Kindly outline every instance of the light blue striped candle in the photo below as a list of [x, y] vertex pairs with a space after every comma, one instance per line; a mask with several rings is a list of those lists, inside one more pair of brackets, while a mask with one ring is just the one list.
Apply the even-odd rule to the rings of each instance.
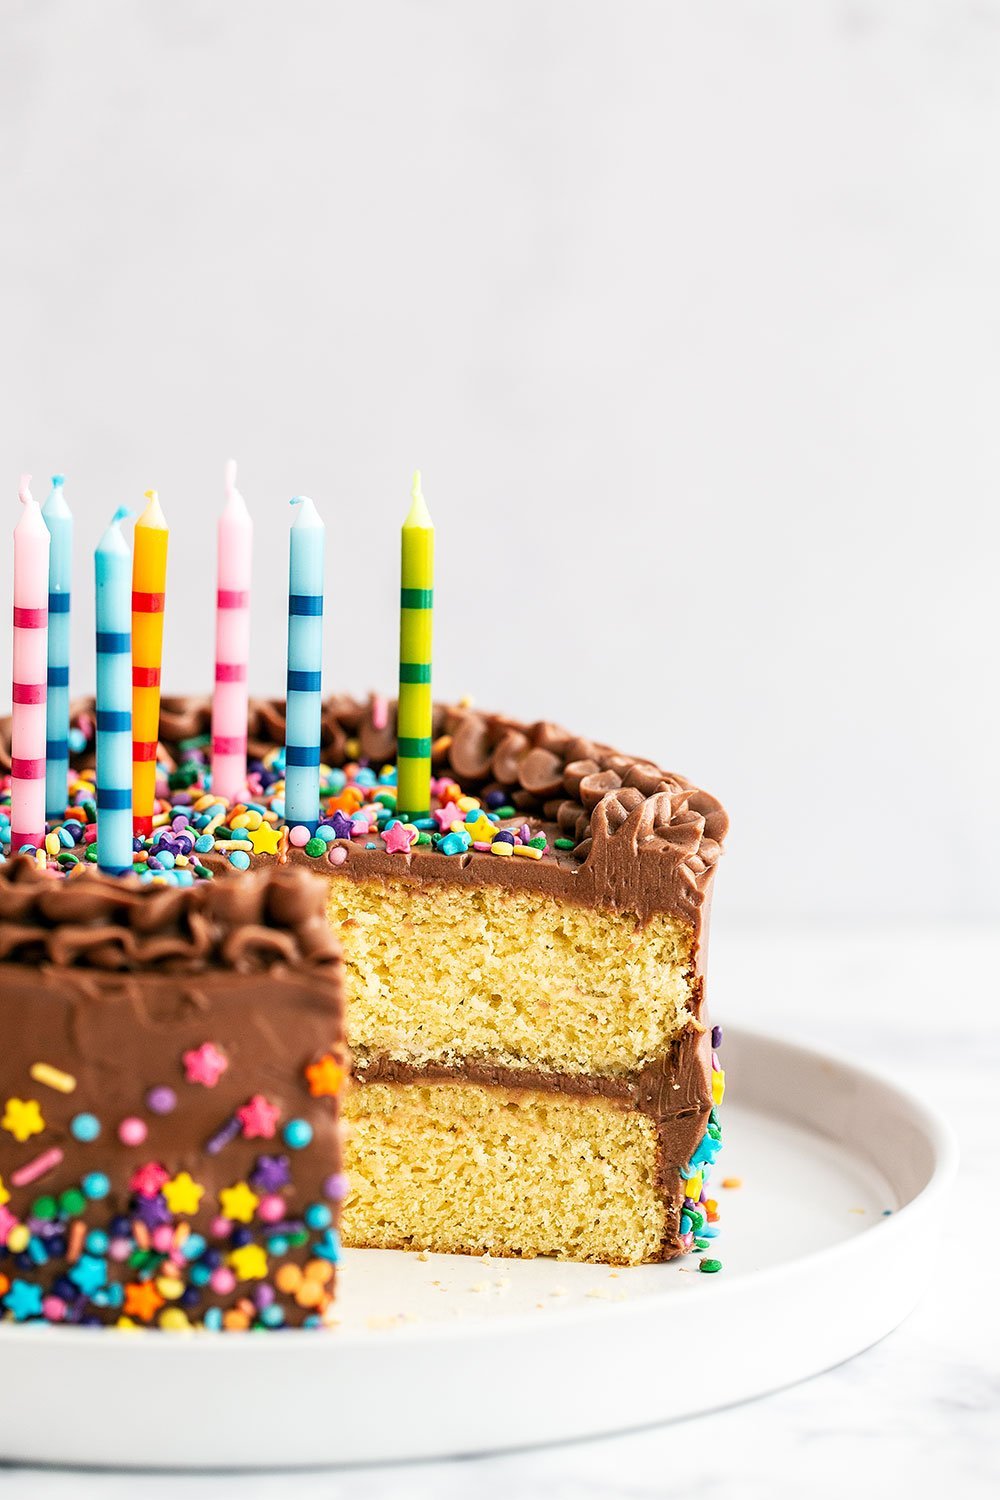
[[133, 868], [132, 776], [131, 555], [119, 523], [131, 513], [125, 508], [118, 508], [95, 553], [96, 611], [96, 761], [97, 849], [99, 870], [109, 874], [128, 874]]
[[322, 682], [322, 653], [325, 526], [310, 498], [298, 496], [290, 502], [298, 508], [290, 532], [286, 733], [285, 760], [285, 819], [289, 826], [303, 826], [314, 834], [319, 818], [319, 782]]
[[67, 803], [69, 707], [70, 620], [73, 531], [73, 518], [65, 499], [63, 474], [53, 475], [51, 490], [41, 512], [50, 535], [48, 606], [49, 610], [46, 723], [47, 756], [46, 771], [46, 816], [51, 819], [61, 817], [65, 812]]

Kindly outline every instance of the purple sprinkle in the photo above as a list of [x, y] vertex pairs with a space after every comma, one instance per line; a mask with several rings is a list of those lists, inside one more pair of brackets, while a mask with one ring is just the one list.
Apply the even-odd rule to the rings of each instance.
[[222, 1149], [240, 1134], [242, 1128], [240, 1120], [234, 1115], [221, 1126], [219, 1130], [206, 1142], [204, 1148], [207, 1154], [215, 1155], [220, 1153]]
[[284, 1155], [271, 1156], [262, 1155], [257, 1158], [253, 1172], [250, 1177], [251, 1184], [266, 1193], [275, 1193], [290, 1182], [289, 1158]]
[[254, 1293], [254, 1300], [258, 1308], [263, 1308], [269, 1306], [275, 1299], [275, 1290], [271, 1285], [265, 1282], [260, 1282], [256, 1287]]
[[503, 842], [511, 845], [515, 845], [517, 841], [516, 836], [511, 832], [507, 830], [500, 830], [495, 836], [493, 842]]
[[341, 1202], [346, 1197], [349, 1184], [345, 1173], [336, 1173], [328, 1176], [323, 1183], [323, 1192], [326, 1198], [333, 1202]]
[[486, 806], [491, 810], [495, 810], [507, 804], [507, 795], [501, 791], [492, 791], [487, 793], [485, 798]]
[[519, 831], [519, 835], [521, 842], [525, 844], [529, 843], [532, 836], [532, 833], [530, 827], [527, 823], [523, 823]]
[[354, 821], [338, 809], [333, 815], [331, 825], [337, 838], [350, 838], [355, 830]]
[[146, 1105], [151, 1112], [158, 1115], [170, 1114], [176, 1106], [177, 1096], [173, 1089], [166, 1085], [151, 1087], [146, 1094]]
[[149, 1228], [155, 1228], [161, 1225], [172, 1222], [172, 1217], [162, 1193], [150, 1198], [137, 1193], [133, 1198], [133, 1208], [134, 1216], [139, 1219]]
[[711, 1043], [713, 1050], [717, 1050], [722, 1044], [723, 1035], [721, 1026], [715, 1025], [712, 1029]]
[[171, 827], [174, 831], [179, 832], [185, 828], [188, 824], [188, 818], [186, 814], [180, 813], [171, 820]]

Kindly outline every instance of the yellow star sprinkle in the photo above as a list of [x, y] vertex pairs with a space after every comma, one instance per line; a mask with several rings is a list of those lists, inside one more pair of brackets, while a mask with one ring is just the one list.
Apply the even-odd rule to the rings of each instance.
[[46, 1126], [41, 1114], [38, 1102], [34, 1100], [23, 1100], [12, 1097], [7, 1100], [4, 1114], [0, 1121], [0, 1126], [9, 1132], [20, 1143], [26, 1142], [30, 1137], [43, 1131]]
[[261, 1245], [249, 1244], [231, 1252], [228, 1257], [228, 1262], [234, 1271], [238, 1281], [260, 1280], [266, 1277], [268, 1269], [267, 1256]]
[[0, 1176], [0, 1207], [10, 1201], [10, 1194], [5, 1185], [2, 1176]]
[[222, 1215], [227, 1219], [243, 1223], [250, 1223], [260, 1200], [246, 1182], [241, 1182], [228, 1188], [220, 1190], [218, 1197]]
[[249, 832], [249, 841], [255, 854], [276, 854], [280, 843], [280, 832], [268, 824], [263, 823], [258, 827]]
[[197, 1212], [204, 1189], [200, 1184], [194, 1181], [186, 1171], [182, 1171], [174, 1178], [164, 1183], [161, 1189], [171, 1214], [193, 1214]]

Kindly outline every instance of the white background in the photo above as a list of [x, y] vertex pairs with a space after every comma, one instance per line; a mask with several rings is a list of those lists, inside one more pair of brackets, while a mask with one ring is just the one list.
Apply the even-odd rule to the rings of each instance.
[[216, 513], [225, 458], [234, 454], [258, 526], [253, 689], [282, 691], [287, 497], [311, 492], [329, 523], [327, 687], [392, 690], [396, 655], [397, 530], [417, 463], [439, 531], [436, 684], [440, 694], [561, 722], [683, 771], [722, 795], [735, 817], [731, 853], [719, 881], [719, 915], [979, 916], [1000, 910], [996, 578], [1000, 481], [1000, 8], [994, 1], [842, 0], [616, 4], [557, 0], [202, 4], [40, 0], [5, 6], [0, 33], [0, 478], [12, 524], [18, 473], [65, 470], [78, 524], [76, 686], [92, 687], [89, 551], [111, 510], [156, 485], [172, 527], [165, 688], [208, 690]]

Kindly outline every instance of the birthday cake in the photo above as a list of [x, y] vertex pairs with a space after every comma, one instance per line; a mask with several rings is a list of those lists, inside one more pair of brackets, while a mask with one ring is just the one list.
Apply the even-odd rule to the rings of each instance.
[[703, 1002], [708, 900], [728, 820], [718, 801], [680, 776], [553, 726], [432, 703], [433, 529], [417, 476], [401, 539], [399, 700], [323, 698], [324, 522], [311, 499], [297, 496], [289, 541], [287, 698], [248, 699], [252, 524], [230, 464], [219, 532], [213, 697], [160, 700], [169, 530], [152, 490], [128, 546], [119, 509], [95, 548], [96, 700], [68, 703], [72, 518], [58, 479], [42, 512], [23, 479], [15, 531], [12, 716], [0, 725], [0, 977], [0, 1309], [10, 1319], [238, 1331], [331, 1323], [340, 1246], [557, 1257], [631, 1265], [701, 1251], [700, 1269], [713, 1272], [717, 1212], [705, 1179], [719, 1148], [723, 1075]]
[[[163, 700], [157, 809], [151, 835], [135, 840], [134, 869], [153, 889], [125, 894], [96, 873], [92, 704], [73, 708], [77, 772], [64, 818], [48, 831], [45, 852], [8, 863], [0, 889], [0, 979], [20, 997], [7, 1011], [19, 1028], [0, 1065], [0, 1167], [9, 1269], [6, 1307], [81, 1318], [121, 1316], [234, 1327], [315, 1322], [328, 1314], [340, 1225], [346, 1244], [637, 1263], [710, 1248], [716, 1217], [705, 1174], [718, 1149], [722, 1079], [703, 1005], [708, 896], [727, 821], [718, 801], [679, 777], [544, 723], [529, 725], [462, 706], [434, 708], [432, 814], [413, 823], [396, 818], [395, 705], [335, 698], [322, 705], [321, 823], [312, 835], [283, 819], [284, 704], [250, 702], [248, 799], [229, 805], [205, 789], [211, 710], [208, 700]], [[343, 1095], [344, 1161], [337, 1160], [336, 1107], [345, 1060], [334, 933], [343, 946], [354, 1085]], [[184, 1061], [204, 1049], [228, 1062], [210, 1089]], [[76, 1081], [72, 1094], [38, 1086], [37, 1066]], [[77, 1140], [72, 1122], [82, 1113], [100, 1122], [93, 1142]], [[108, 1191], [83, 1205], [87, 1160]], [[108, 1279], [86, 1292], [73, 1253]], [[164, 1089], [179, 1103], [161, 1116], [150, 1102]], [[288, 1146], [289, 1127], [310, 1133], [304, 1153]], [[0, 768], [9, 763], [7, 728], [0, 725]], [[215, 942], [202, 937], [206, 923], [226, 930]], [[322, 1097], [310, 1094], [310, 1078], [326, 1080]], [[38, 878], [38, 864], [69, 880]], [[275, 1160], [291, 1173], [277, 1186]]]

